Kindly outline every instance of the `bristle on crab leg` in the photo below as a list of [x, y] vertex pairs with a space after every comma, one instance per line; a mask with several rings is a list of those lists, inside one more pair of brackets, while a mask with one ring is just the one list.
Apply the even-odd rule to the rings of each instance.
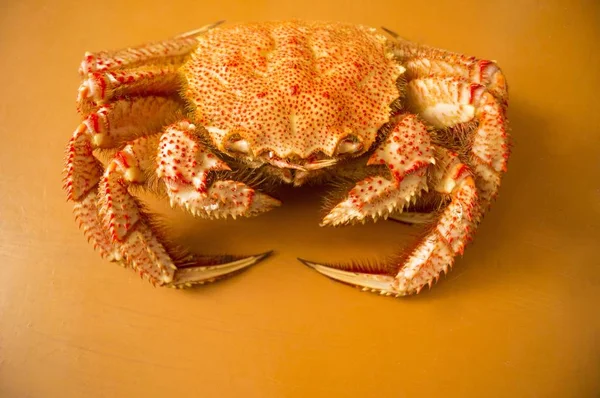
[[225, 23], [225, 20], [221, 20], [214, 23], [203, 26], [197, 29], [192, 30], [176, 36], [176, 38], [194, 38], [199, 35], [203, 34], [210, 30], [215, 28], [224, 23]]
[[415, 212], [397, 212], [389, 216], [389, 220], [396, 221], [401, 223], [412, 224], [429, 224], [434, 222], [439, 215], [433, 212], [429, 213]]

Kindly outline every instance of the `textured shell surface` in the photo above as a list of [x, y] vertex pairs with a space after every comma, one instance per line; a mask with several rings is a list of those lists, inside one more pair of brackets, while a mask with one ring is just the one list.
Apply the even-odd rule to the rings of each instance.
[[291, 21], [285, 22], [243, 24], [216, 28], [199, 37], [199, 45], [183, 69], [187, 82], [186, 97], [195, 107], [196, 121], [207, 130], [214, 145], [222, 151], [226, 151], [227, 142], [241, 139], [248, 143], [249, 156], [269, 155], [284, 158], [335, 157], [338, 146], [344, 139], [362, 143], [358, 154], [366, 152], [375, 140], [379, 129], [389, 120], [392, 102], [399, 97], [397, 80], [404, 70], [388, 53], [385, 36], [372, 28], [340, 23]]

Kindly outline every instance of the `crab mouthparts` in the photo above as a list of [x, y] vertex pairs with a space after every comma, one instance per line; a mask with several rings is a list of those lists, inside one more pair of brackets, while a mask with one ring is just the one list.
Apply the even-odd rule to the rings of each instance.
[[290, 169], [301, 171], [308, 171], [317, 170], [323, 168], [329, 167], [337, 163], [338, 159], [325, 159], [315, 160], [307, 159], [303, 164], [294, 163], [289, 160], [279, 158], [270, 151], [267, 155], [267, 162], [274, 166], [279, 168]]

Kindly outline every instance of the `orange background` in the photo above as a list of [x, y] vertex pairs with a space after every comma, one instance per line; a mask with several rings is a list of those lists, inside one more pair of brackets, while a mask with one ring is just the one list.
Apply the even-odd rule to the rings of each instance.
[[[2, 2], [0, 6], [0, 369], [0, 397], [201, 396], [205, 397], [412, 396], [479, 397], [596, 397], [600, 392], [600, 264], [598, 250], [600, 220], [599, 27], [600, 6], [594, 1], [370, 1], [312, 0], [307, 2], [255, 1], [77, 1]], [[171, 217], [172, 236], [200, 252], [255, 253], [274, 248], [278, 254], [237, 277], [192, 291], [154, 289], [131, 272], [100, 259], [78, 231], [61, 187], [63, 148], [79, 121], [74, 102], [79, 80], [77, 69], [84, 51], [117, 48], [165, 38], [220, 19], [234, 21], [295, 18], [332, 19], [390, 28], [413, 40], [498, 61], [507, 76], [511, 93], [510, 118], [515, 147], [499, 198], [453, 272], [430, 291], [408, 299], [382, 298], [333, 282], [296, 262], [296, 256], [317, 260], [361, 258], [390, 254], [415, 238], [417, 229], [389, 222], [343, 229], [319, 229], [320, 190], [283, 190], [284, 207], [255, 219], [207, 223], [157, 203], [154, 208]]]

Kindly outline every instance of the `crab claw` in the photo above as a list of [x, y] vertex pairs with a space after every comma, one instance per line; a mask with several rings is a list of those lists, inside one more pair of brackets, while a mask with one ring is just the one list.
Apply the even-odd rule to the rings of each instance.
[[165, 183], [171, 206], [178, 205], [186, 209], [195, 215], [207, 218], [249, 217], [281, 205], [280, 201], [255, 190], [241, 182], [230, 180], [216, 180], [212, 184], [208, 182], [208, 174], [217, 171], [224, 171], [231, 170], [227, 164], [216, 156], [205, 146], [200, 142], [195, 132], [197, 128], [188, 121], [183, 120], [166, 128], [165, 132], [160, 139], [160, 149], [158, 155], [159, 163], [157, 174]]
[[268, 195], [254, 190], [243, 183], [231, 180], [223, 181], [216, 182], [208, 189], [206, 194], [201, 193], [189, 186], [184, 185], [175, 192], [171, 193], [171, 205], [177, 204], [183, 207], [189, 211], [194, 215], [206, 218], [225, 218], [229, 217], [235, 218], [244, 216], [248, 217], [256, 215], [270, 210], [281, 205], [280, 201]]

